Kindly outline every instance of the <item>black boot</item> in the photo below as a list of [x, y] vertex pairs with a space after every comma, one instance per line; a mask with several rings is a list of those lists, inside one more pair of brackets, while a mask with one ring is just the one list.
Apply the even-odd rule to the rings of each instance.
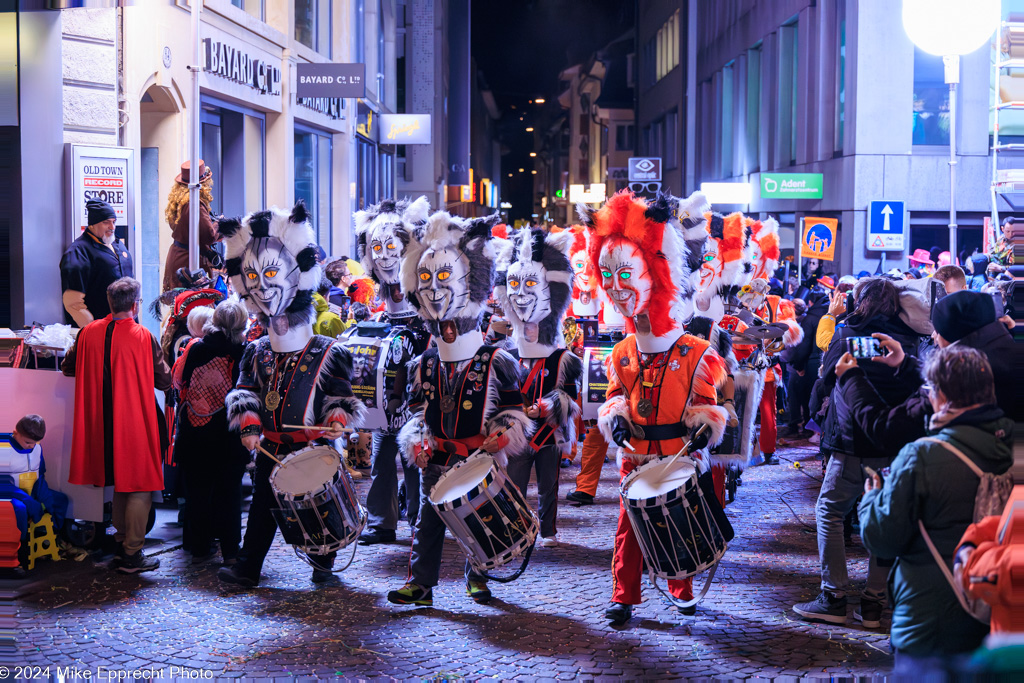
[[614, 623], [623, 623], [631, 618], [632, 614], [632, 605], [625, 604], [616, 602], [612, 602], [610, 607], [605, 612], [605, 618]]

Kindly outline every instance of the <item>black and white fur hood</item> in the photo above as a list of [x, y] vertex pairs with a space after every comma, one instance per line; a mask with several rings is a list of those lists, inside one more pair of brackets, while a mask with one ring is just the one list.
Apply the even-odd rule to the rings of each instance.
[[555, 347], [561, 346], [561, 322], [572, 300], [572, 290], [573, 272], [570, 261], [570, 253], [573, 237], [571, 232], [548, 233], [538, 228], [522, 228], [511, 232], [508, 240], [501, 240], [498, 251], [497, 270], [494, 287], [494, 296], [501, 306], [505, 316], [512, 324], [515, 338], [522, 334], [524, 323], [516, 316], [514, 308], [508, 298], [507, 283], [507, 271], [515, 263], [532, 264], [546, 277], [550, 295], [550, 314], [538, 324], [538, 344]]
[[395, 235], [403, 245], [403, 249], [409, 245], [410, 234], [413, 230], [426, 224], [430, 209], [429, 202], [424, 195], [412, 202], [407, 198], [401, 200], [387, 199], [354, 214], [358, 258], [368, 276], [380, 284], [373, 267], [373, 259], [368, 248], [368, 243], [372, 236], [375, 228], [385, 223], [392, 223], [395, 227]]

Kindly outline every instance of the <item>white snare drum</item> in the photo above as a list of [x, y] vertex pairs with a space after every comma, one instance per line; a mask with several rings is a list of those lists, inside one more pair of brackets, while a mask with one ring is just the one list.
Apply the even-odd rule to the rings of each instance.
[[721, 559], [727, 547], [724, 537], [698, 485], [695, 467], [688, 458], [679, 458], [666, 469], [667, 462], [655, 461], [639, 466], [624, 478], [620, 487], [621, 499], [647, 565], [651, 573], [668, 580], [684, 579], [711, 568]]
[[324, 555], [346, 547], [358, 538], [367, 521], [367, 511], [359, 504], [347, 471], [343, 468], [339, 453], [330, 446], [314, 445], [289, 454], [272, 470], [269, 481], [279, 506], [273, 512], [285, 541], [306, 554]]
[[429, 499], [439, 516], [465, 553], [472, 567], [480, 573], [498, 568], [522, 555], [533, 546], [539, 530], [539, 523], [535, 514], [516, 487], [487, 453], [476, 453], [456, 465], [443, 474], [430, 492]]

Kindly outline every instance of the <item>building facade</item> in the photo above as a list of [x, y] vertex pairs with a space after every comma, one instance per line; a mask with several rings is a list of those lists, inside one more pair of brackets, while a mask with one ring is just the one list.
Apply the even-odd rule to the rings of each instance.
[[[691, 0], [679, 9], [692, 23], [685, 32], [694, 39], [688, 48], [696, 66], [685, 79], [685, 90], [696, 91], [692, 155], [687, 162], [685, 193], [708, 181], [746, 181], [753, 187], [751, 204], [715, 208], [778, 216], [783, 227], [783, 243], [792, 254], [798, 239], [795, 229], [803, 215], [839, 219], [834, 272], [875, 272], [881, 267], [882, 253], [868, 249], [869, 202], [877, 200], [906, 202], [909, 222], [906, 250], [887, 254], [886, 267], [905, 266], [914, 249], [948, 248], [949, 197], [949, 92], [943, 77], [943, 60], [916, 49], [902, 28], [901, 3], [845, 0]], [[958, 251], [981, 248], [983, 224], [991, 211], [990, 107], [992, 100], [992, 48], [983, 48], [960, 59], [956, 130]], [[817, 173], [823, 176], [822, 199], [761, 199], [761, 173]]]

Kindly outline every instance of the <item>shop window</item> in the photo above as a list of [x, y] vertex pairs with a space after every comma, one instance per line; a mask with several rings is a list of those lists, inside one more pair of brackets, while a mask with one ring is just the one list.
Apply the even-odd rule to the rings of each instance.
[[211, 213], [238, 216], [265, 207], [264, 185], [265, 175], [265, 120], [261, 113], [204, 96], [201, 117], [202, 131], [201, 152], [206, 165], [212, 170], [214, 180], [212, 194]]
[[329, 134], [296, 126], [294, 137], [295, 181], [295, 198], [304, 200], [311, 214], [311, 221], [319, 243], [329, 255], [332, 250], [331, 212], [332, 210], [331, 195], [332, 140]]
[[665, 118], [664, 134], [665, 138], [665, 152], [664, 165], [666, 169], [674, 169], [678, 167], [680, 154], [677, 145], [678, 111], [674, 109], [667, 114]]
[[295, 40], [328, 57], [331, 57], [331, 12], [329, 0], [295, 0]]
[[747, 164], [746, 172], [755, 172], [759, 170], [760, 143], [760, 119], [762, 102], [760, 98], [761, 72], [761, 45], [747, 50], [746, 99], [745, 141]]
[[264, 21], [264, 0], [231, 0], [231, 4], [243, 10], [247, 13], [260, 21]]
[[949, 145], [949, 86], [945, 83], [943, 58], [931, 55], [916, 47], [914, 48], [913, 117], [912, 140], [914, 145]]
[[633, 151], [634, 147], [634, 142], [635, 128], [633, 124], [621, 124], [616, 127], [616, 138], [615, 149], [618, 151]]
[[734, 125], [734, 65], [731, 63], [723, 68], [720, 82], [719, 129], [721, 133], [719, 137], [720, 155], [721, 159], [719, 177], [726, 178], [734, 175], [733, 163]]
[[846, 39], [846, 0], [839, 0], [836, 4], [838, 38], [836, 42], [838, 52], [837, 57], [836, 88], [835, 131], [834, 149], [835, 153], [842, 153], [845, 122], [845, 83]]

